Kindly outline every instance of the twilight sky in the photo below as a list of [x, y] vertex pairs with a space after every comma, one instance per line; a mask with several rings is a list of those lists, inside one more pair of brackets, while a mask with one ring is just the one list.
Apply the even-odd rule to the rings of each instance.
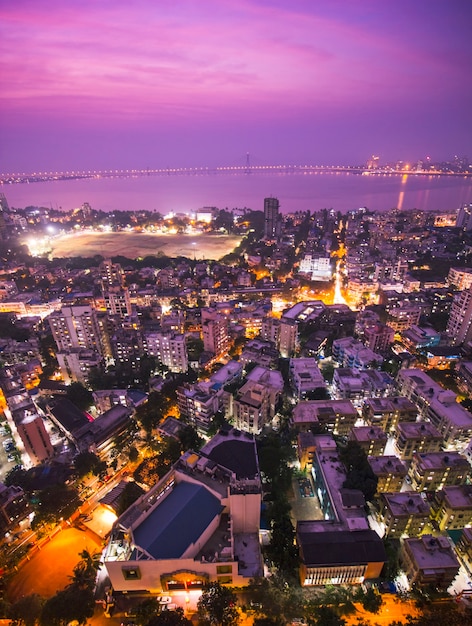
[[472, 158], [472, 1], [461, 0], [79, 0], [0, 0], [0, 172], [181, 166], [244, 165], [247, 151], [253, 164], [300, 163], [351, 164], [364, 163], [371, 154], [378, 154], [382, 162], [423, 158], [439, 160], [467, 154]]

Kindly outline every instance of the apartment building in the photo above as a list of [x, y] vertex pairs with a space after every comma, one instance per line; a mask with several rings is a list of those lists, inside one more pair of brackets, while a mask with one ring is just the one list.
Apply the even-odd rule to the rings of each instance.
[[378, 479], [377, 489], [377, 493], [390, 492], [395, 492], [400, 491], [407, 473], [407, 468], [403, 462], [395, 456], [384, 455], [386, 456], [369, 456], [368, 459], [369, 464]]
[[422, 453], [414, 453], [408, 472], [412, 487], [415, 491], [435, 491], [439, 489], [443, 489], [446, 485], [462, 485], [466, 483], [470, 475], [470, 466], [467, 460], [463, 456], [456, 452], [452, 451], [446, 452]]
[[400, 493], [382, 493], [380, 497], [380, 511], [379, 518], [383, 524], [385, 529], [385, 535], [391, 538], [398, 538], [406, 536], [411, 537], [419, 537], [424, 531], [429, 521], [430, 511], [430, 507], [420, 494], [412, 492], [406, 492]]
[[357, 442], [364, 451], [367, 456], [378, 456], [383, 455], [388, 439], [387, 435], [383, 430], [383, 429], [377, 426], [357, 426], [352, 428], [348, 436], [349, 440]]
[[186, 373], [188, 370], [188, 356], [187, 347], [184, 335], [176, 333], [172, 331], [167, 332], [145, 331], [144, 336], [143, 347], [148, 355], [156, 358], [172, 372], [177, 373]]
[[432, 453], [441, 451], [443, 444], [443, 439], [437, 428], [429, 422], [400, 422], [397, 427], [395, 437], [395, 449], [399, 456], [403, 460], [412, 460], [414, 453]]
[[339, 435], [347, 436], [359, 418], [357, 410], [349, 400], [316, 400], [314, 401], [301, 401], [293, 408], [291, 419], [291, 426], [301, 431], [308, 431], [314, 426], [321, 426], [331, 433]]
[[441, 490], [434, 492], [431, 503], [431, 515], [441, 531], [462, 529], [472, 525], [472, 485], [456, 485], [452, 486], [446, 486]]
[[296, 400], [302, 399], [312, 392], [319, 390], [321, 391], [326, 389], [326, 383], [322, 375], [317, 362], [314, 358], [291, 358], [289, 364], [289, 374], [293, 395]]
[[472, 437], [472, 414], [457, 402], [457, 397], [452, 391], [444, 389], [422, 370], [416, 368], [408, 369], [400, 369], [397, 378], [397, 385], [400, 393], [414, 402], [418, 406], [419, 415], [423, 420], [431, 422], [438, 430], [443, 438], [445, 448], [453, 450], [463, 450], [467, 445]]
[[458, 573], [460, 565], [449, 538], [442, 536], [423, 535], [419, 538], [407, 538], [402, 541], [400, 551], [400, 560], [410, 584], [420, 586], [429, 586], [446, 591]]
[[412, 401], [405, 397], [401, 396], [394, 396], [392, 397], [386, 397], [366, 398], [362, 407], [362, 417], [368, 425], [374, 426], [378, 426], [387, 433], [395, 433], [399, 422], [416, 422], [418, 411], [416, 406]]

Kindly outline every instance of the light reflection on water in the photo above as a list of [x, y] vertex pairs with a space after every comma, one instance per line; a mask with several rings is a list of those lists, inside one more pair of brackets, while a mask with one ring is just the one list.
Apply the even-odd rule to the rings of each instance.
[[282, 211], [333, 209], [343, 212], [365, 206], [370, 209], [384, 211], [396, 207], [405, 209], [436, 210], [451, 212], [459, 208], [462, 204], [472, 202], [472, 179], [458, 176], [417, 176], [385, 175], [365, 176], [349, 173], [314, 172], [310, 174], [274, 173], [188, 175], [180, 176], [141, 176], [133, 178], [110, 178], [46, 182], [0, 186], [0, 191], [4, 193], [10, 205], [14, 207], [41, 206], [70, 210], [79, 207], [85, 202], [89, 202], [93, 208], [106, 211], [119, 210], [147, 210], [165, 213], [170, 211], [188, 213], [204, 206], [214, 206], [220, 208], [248, 207], [254, 210], [263, 209], [263, 197], [274, 196], [279, 198]]

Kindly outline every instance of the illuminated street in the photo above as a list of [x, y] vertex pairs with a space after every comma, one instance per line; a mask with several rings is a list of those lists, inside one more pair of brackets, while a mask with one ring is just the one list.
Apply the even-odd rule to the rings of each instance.
[[79, 553], [85, 550], [94, 553], [101, 549], [100, 542], [95, 534], [90, 533], [73, 528], [69, 528], [59, 533], [34, 554], [29, 561], [24, 564], [12, 580], [8, 590], [9, 599], [14, 602], [23, 596], [35, 593], [48, 598], [70, 583], [70, 576], [72, 575], [74, 566], [80, 561]]
[[345, 617], [348, 626], [357, 626], [359, 617], [366, 622], [380, 626], [387, 626], [396, 620], [402, 624], [408, 615], [417, 616], [419, 613], [413, 601], [402, 601], [398, 596], [391, 594], [382, 594], [383, 602], [380, 612], [376, 614], [370, 613], [364, 610], [361, 605], [355, 603], [356, 611], [354, 614]]

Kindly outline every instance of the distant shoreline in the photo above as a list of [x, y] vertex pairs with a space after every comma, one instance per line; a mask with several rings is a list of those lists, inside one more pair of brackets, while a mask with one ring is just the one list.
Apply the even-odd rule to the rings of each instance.
[[107, 233], [97, 232], [80, 233], [64, 235], [51, 239], [50, 244], [51, 250], [49, 256], [53, 258], [84, 257], [92, 257], [99, 255], [105, 257], [122, 256], [132, 259], [163, 255], [173, 258], [180, 256], [200, 260], [207, 259], [218, 260], [235, 249], [241, 241], [241, 236], [206, 233], [180, 234], [155, 234], [128, 232]]

